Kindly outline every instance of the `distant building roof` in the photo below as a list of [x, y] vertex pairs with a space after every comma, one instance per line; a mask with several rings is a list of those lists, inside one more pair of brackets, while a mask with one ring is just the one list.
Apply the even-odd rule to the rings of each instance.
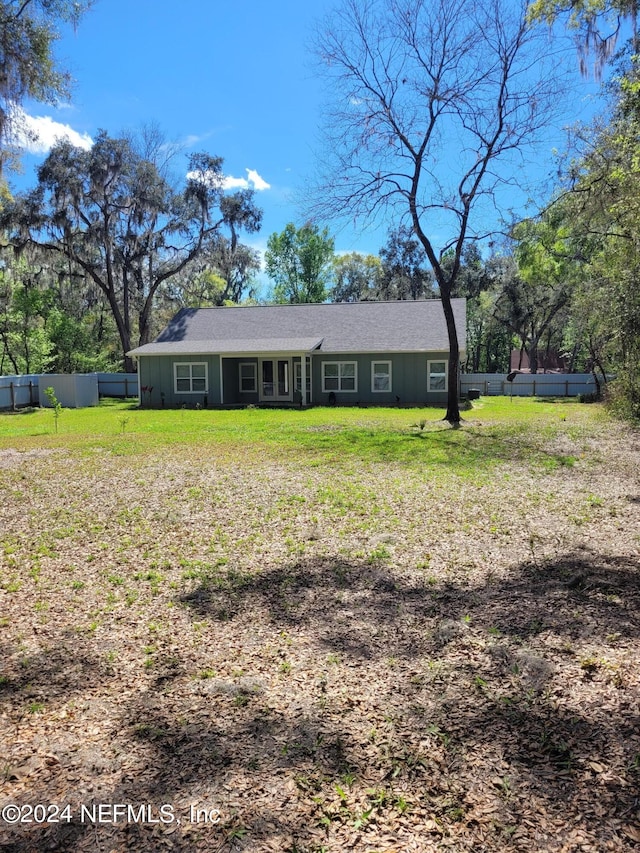
[[[194, 309], [186, 308], [179, 311], [155, 341], [132, 350], [128, 355], [215, 354], [310, 352], [316, 350], [326, 353], [449, 351], [448, 336], [441, 300], [306, 304], [259, 306], [242, 306]], [[453, 309], [461, 349], [465, 349], [466, 304], [464, 299], [453, 299]]]

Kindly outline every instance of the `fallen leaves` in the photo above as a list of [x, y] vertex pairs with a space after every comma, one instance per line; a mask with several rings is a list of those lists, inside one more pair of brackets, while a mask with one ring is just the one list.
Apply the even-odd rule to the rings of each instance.
[[[142, 850], [348, 851], [384, 853], [441, 850], [631, 851], [640, 841], [636, 795], [639, 778], [640, 595], [637, 533], [640, 505], [623, 494], [640, 468], [640, 453], [626, 433], [597, 436], [602, 461], [534, 476], [524, 460], [504, 463], [490, 480], [471, 471], [468, 479], [390, 462], [345, 471], [339, 462], [308, 465], [268, 456], [249, 465], [178, 450], [164, 460], [104, 455], [99, 468], [78, 453], [33, 457], [48, 468], [21, 470], [18, 490], [13, 456], [0, 471], [3, 483], [1, 562], [0, 804], [48, 802], [172, 804], [181, 821], [165, 825], [89, 825], [13, 827], [0, 824], [0, 839], [18, 853], [47, 848], [70, 852]], [[590, 521], [574, 524], [593, 493], [603, 500]], [[220, 823], [189, 822], [191, 805], [205, 813], [219, 810]], [[615, 538], [606, 511], [615, 507]]]

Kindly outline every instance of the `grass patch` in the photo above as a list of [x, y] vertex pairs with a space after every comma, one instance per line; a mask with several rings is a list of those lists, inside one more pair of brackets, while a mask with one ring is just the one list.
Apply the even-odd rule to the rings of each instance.
[[[579, 437], [600, 415], [600, 407], [585, 407], [576, 402], [565, 402], [560, 418], [557, 406], [524, 398], [491, 397], [474, 404], [462, 429], [454, 430], [442, 421], [441, 409], [315, 408], [304, 410], [251, 409], [230, 411], [186, 410], [144, 410], [123, 402], [107, 401], [94, 408], [65, 410], [64, 426], [58, 435], [51, 433], [50, 411], [35, 409], [19, 418], [0, 414], [0, 445], [24, 452], [34, 449], [65, 450], [91, 454], [102, 450], [110, 455], [139, 456], [197, 446], [200, 452], [216, 453], [219, 458], [281, 458], [284, 452], [288, 458], [314, 465], [349, 460], [358, 464], [396, 463], [447, 468], [460, 473], [485, 469], [501, 461], [524, 459], [548, 469], [576, 464], [576, 455], [554, 451], [550, 445], [557, 436], [574, 433]], [[186, 493], [190, 499], [202, 499], [200, 488], [192, 484]], [[127, 435], [121, 435], [120, 420], [127, 413]]]

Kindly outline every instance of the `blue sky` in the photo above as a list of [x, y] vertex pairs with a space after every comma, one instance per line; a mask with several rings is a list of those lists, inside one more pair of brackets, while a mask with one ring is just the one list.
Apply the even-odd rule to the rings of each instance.
[[[87, 145], [101, 127], [113, 136], [155, 122], [170, 141], [184, 144], [185, 152], [204, 151], [224, 157], [226, 175], [239, 180], [252, 178], [264, 216], [262, 231], [245, 241], [262, 250], [270, 233], [282, 230], [289, 220], [302, 225], [302, 215], [293, 202], [294, 194], [304, 193], [305, 182], [314, 171], [314, 152], [318, 150], [323, 98], [321, 86], [315, 75], [310, 50], [314, 22], [334, 5], [332, 0], [270, 0], [183, 0], [179, 3], [159, 0], [98, 0], [75, 31], [65, 31], [55, 52], [76, 80], [71, 103], [55, 108], [44, 105], [26, 105], [40, 135], [40, 151], [26, 156], [20, 188], [35, 184], [34, 168], [42, 159], [55, 132], [70, 132], [75, 142]], [[568, 113], [551, 131], [536, 166], [542, 177], [553, 170], [552, 147], [563, 147], [562, 126], [588, 116], [597, 87], [576, 75]], [[329, 223], [339, 251], [377, 252], [386, 240], [386, 230]]]

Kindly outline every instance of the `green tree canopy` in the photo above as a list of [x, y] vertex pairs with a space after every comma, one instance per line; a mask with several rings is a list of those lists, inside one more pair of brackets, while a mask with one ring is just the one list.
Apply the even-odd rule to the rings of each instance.
[[589, 59], [593, 58], [595, 75], [599, 77], [605, 64], [614, 56], [619, 37], [624, 23], [630, 25], [632, 33], [632, 51], [638, 53], [638, 35], [637, 26], [639, 5], [638, 0], [533, 0], [529, 6], [528, 16], [531, 22], [543, 21], [550, 25], [559, 20], [565, 20], [568, 28], [574, 33], [579, 55], [581, 73], [587, 75]]
[[382, 265], [379, 257], [372, 255], [365, 255], [355, 252], [342, 255], [337, 255], [334, 260], [334, 284], [330, 294], [333, 302], [345, 302], [374, 301], [380, 299], [380, 290], [382, 279]]
[[617, 373], [617, 398], [621, 413], [640, 421], [640, 167], [640, 76], [636, 60], [632, 60], [624, 75], [618, 78], [609, 119], [596, 121], [591, 127], [581, 128], [577, 136], [579, 154], [570, 165], [552, 208], [570, 234], [580, 263], [580, 277], [572, 321], [572, 331], [584, 341], [593, 362], [603, 375], [606, 371]]
[[421, 243], [415, 236], [412, 229], [405, 226], [401, 226], [389, 232], [387, 243], [380, 250], [382, 265], [382, 277], [380, 298], [388, 300], [423, 299], [433, 296], [434, 282], [426, 253]]
[[517, 267], [515, 273], [504, 278], [502, 291], [497, 306], [498, 315], [520, 340], [522, 348], [528, 350], [531, 372], [536, 374], [538, 365], [538, 349], [542, 338], [550, 329], [562, 310], [569, 304], [577, 271], [569, 232], [553, 211], [535, 220], [525, 220], [514, 228], [513, 236], [516, 243], [514, 255]]
[[17, 256], [9, 249], [3, 250], [0, 274], [0, 373], [85, 372], [112, 370], [117, 366], [118, 358], [117, 336], [114, 324], [94, 286], [78, 286], [85, 283], [84, 276], [65, 259], [31, 248]]
[[329, 294], [334, 258], [334, 239], [330, 236], [327, 227], [321, 231], [317, 225], [309, 222], [297, 229], [293, 223], [288, 223], [280, 234], [274, 233], [269, 237], [265, 254], [266, 273], [274, 282], [274, 297], [277, 302], [286, 303], [296, 303], [323, 302]]
[[0, 3], [0, 174], [15, 148], [14, 129], [19, 117], [17, 109], [26, 99], [53, 103], [59, 98], [69, 96], [71, 81], [69, 73], [60, 67], [53, 54], [53, 46], [59, 35], [57, 27], [61, 23], [77, 24], [84, 13], [92, 4], [93, 0], [6, 0]]
[[125, 369], [131, 370], [134, 364], [126, 354], [135, 342], [141, 345], [150, 341], [154, 301], [159, 288], [195, 260], [208, 242], [225, 229], [255, 231], [260, 227], [261, 213], [254, 205], [252, 191], [244, 190], [229, 196], [223, 189], [222, 159], [205, 154], [192, 155], [186, 185], [175, 189], [153, 161], [140, 156], [127, 138], [114, 139], [101, 130], [92, 148], [86, 152], [66, 142], [58, 143], [38, 170], [38, 185], [32, 192], [19, 196], [2, 212], [1, 223], [9, 232], [14, 246], [36, 245], [69, 258], [101, 292], [108, 303], [120, 337]]

